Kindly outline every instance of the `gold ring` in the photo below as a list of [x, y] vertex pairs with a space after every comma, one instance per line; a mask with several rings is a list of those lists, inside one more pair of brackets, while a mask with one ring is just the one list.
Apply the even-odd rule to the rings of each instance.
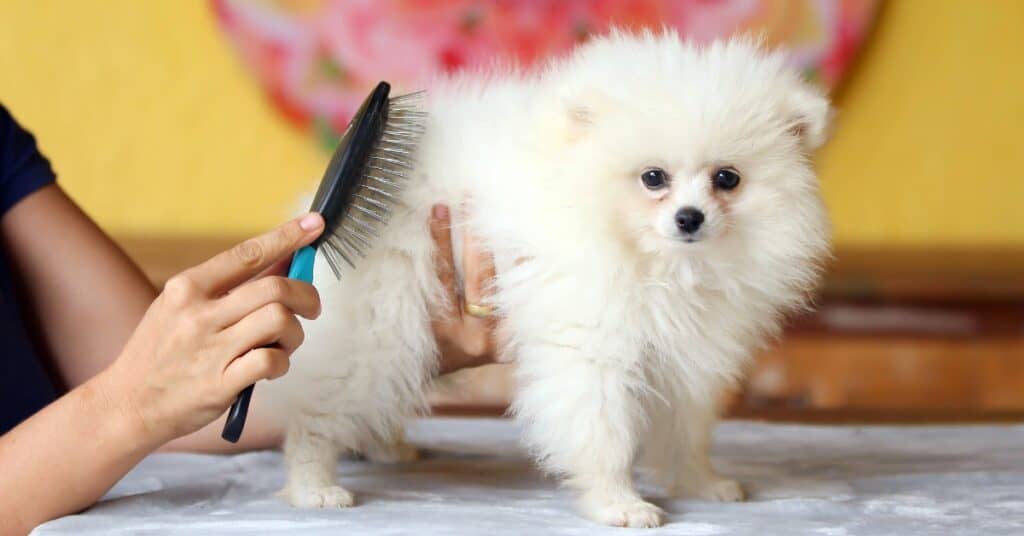
[[493, 313], [493, 306], [476, 304], [466, 302], [463, 309], [465, 313], [473, 317], [483, 319], [490, 317]]

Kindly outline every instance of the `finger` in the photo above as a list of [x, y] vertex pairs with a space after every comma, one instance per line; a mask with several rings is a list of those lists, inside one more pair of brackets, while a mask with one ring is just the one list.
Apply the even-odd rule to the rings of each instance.
[[[486, 302], [488, 286], [495, 275], [493, 258], [483, 247], [481, 242], [470, 225], [465, 225], [463, 236], [463, 253], [462, 257], [464, 286], [464, 295], [468, 303], [481, 304]], [[467, 213], [472, 210], [471, 201], [463, 205], [462, 210]]]
[[[463, 237], [463, 266], [464, 296], [467, 303], [478, 305], [486, 305], [489, 300], [488, 290], [495, 273], [494, 263], [490, 254], [486, 252], [471, 226], [465, 226]], [[480, 318], [470, 315], [463, 315], [461, 336], [463, 349], [473, 358], [468, 364], [473, 366], [494, 360], [494, 332], [495, 323], [493, 318]], [[470, 210], [467, 204], [466, 210]]]
[[464, 244], [463, 251], [463, 267], [466, 302], [474, 304], [485, 304], [488, 297], [488, 287], [495, 275], [495, 269], [492, 256], [484, 250], [479, 240], [473, 232], [471, 228], [467, 226], [464, 231], [463, 240]]
[[272, 379], [280, 377], [288, 371], [290, 363], [289, 354], [280, 348], [270, 347], [254, 349], [233, 360], [225, 370], [223, 376], [225, 386], [230, 396], [234, 396], [250, 385], [262, 379]]
[[229, 326], [267, 305], [278, 302], [291, 312], [308, 319], [316, 318], [320, 314], [321, 306], [318, 292], [314, 286], [302, 281], [279, 276], [271, 276], [247, 282], [213, 303], [214, 312], [211, 316], [220, 327]]
[[269, 276], [283, 276], [287, 275], [292, 260], [292, 256], [287, 256], [277, 261], [251, 279], [258, 279]]
[[267, 305], [252, 313], [221, 333], [229, 350], [230, 360], [255, 348], [273, 346], [281, 349], [290, 354], [301, 345], [304, 339], [304, 333], [300, 323], [290, 311], [279, 304], [273, 303]]
[[300, 247], [310, 244], [324, 230], [324, 221], [319, 214], [309, 213], [260, 236], [247, 240], [199, 265], [185, 271], [181, 274], [196, 284], [209, 295], [218, 296], [249, 279], [280, 260], [285, 258]]
[[452, 317], [459, 313], [456, 307], [459, 303], [454, 271], [453, 249], [452, 245], [450, 211], [446, 205], [434, 205], [429, 223], [430, 231], [436, 247], [434, 258], [435, 268], [438, 278], [444, 290], [447, 303], [445, 305], [445, 317]]

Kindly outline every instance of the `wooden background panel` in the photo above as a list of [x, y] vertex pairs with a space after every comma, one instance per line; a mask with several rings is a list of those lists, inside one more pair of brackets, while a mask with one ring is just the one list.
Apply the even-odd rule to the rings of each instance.
[[878, 339], [867, 337], [834, 336], [809, 338], [791, 337], [774, 350], [761, 355], [752, 371], [742, 398], [745, 404], [752, 407], [787, 407], [871, 409], [897, 408], [927, 410], [972, 408], [981, 411], [1024, 411], [1024, 342], [1012, 339], [956, 341], [908, 337]]
[[[797, 337], [788, 337], [777, 347], [758, 356], [743, 387], [729, 402], [729, 414], [746, 417], [820, 420], [824, 415], [841, 420], [857, 416], [862, 420], [928, 420], [1001, 419], [1024, 415], [1024, 340], [1006, 338], [988, 341], [955, 341], [905, 337], [877, 339], [869, 337]], [[434, 395], [435, 404], [450, 412], [459, 412], [460, 408], [493, 413], [503, 411], [510, 397], [513, 384], [508, 366], [498, 365], [462, 372], [442, 380], [441, 387]]]

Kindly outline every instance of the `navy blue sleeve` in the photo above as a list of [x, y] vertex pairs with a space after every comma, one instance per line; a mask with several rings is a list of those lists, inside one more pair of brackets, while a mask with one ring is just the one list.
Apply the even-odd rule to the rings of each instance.
[[55, 175], [47, 158], [39, 152], [34, 136], [20, 126], [5, 107], [0, 103], [0, 216], [5, 213], [22, 199], [39, 189], [55, 181]]
[[[54, 400], [56, 396], [56, 389], [41, 361], [26, 328], [16, 290], [14, 276], [7, 253], [0, 247], [0, 436]], [[54, 181], [54, 174], [47, 159], [40, 154], [32, 135], [18, 125], [9, 112], [0, 104], [0, 216], [29, 194]]]

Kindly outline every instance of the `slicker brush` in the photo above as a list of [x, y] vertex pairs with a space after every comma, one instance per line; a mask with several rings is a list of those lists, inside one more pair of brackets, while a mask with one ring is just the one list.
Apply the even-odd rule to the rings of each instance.
[[[390, 84], [381, 81], [358, 110], [339, 142], [316, 193], [310, 211], [321, 213], [326, 225], [324, 233], [311, 244], [297, 251], [293, 256], [288, 277], [312, 283], [314, 262], [318, 248], [335, 276], [340, 279], [345, 264], [355, 269], [357, 259], [365, 257], [389, 219], [392, 209], [398, 202], [402, 188], [414, 169], [413, 158], [426, 121], [422, 92], [390, 98]], [[241, 392], [230, 408], [222, 434], [226, 441], [237, 442], [243, 430], [254, 386], [250, 385]]]

